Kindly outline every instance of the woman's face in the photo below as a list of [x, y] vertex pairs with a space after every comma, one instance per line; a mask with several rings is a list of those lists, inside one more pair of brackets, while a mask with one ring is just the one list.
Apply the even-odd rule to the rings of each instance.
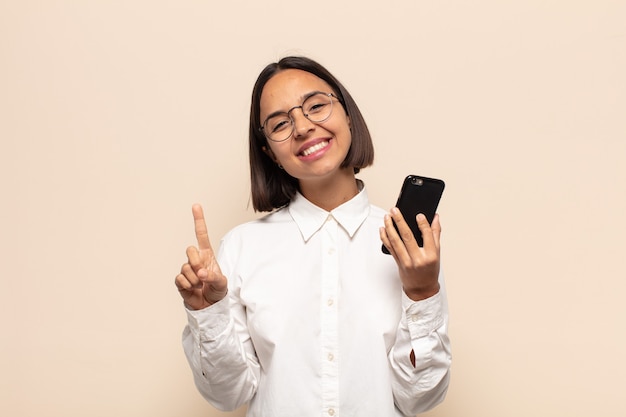
[[[336, 98], [332, 98], [333, 102], [331, 116], [324, 121], [315, 123], [306, 118], [300, 108], [293, 109], [290, 114], [294, 122], [293, 132], [289, 138], [281, 143], [268, 140], [269, 148], [265, 147], [264, 151], [289, 174], [301, 181], [327, 180], [339, 172], [341, 164], [345, 159], [351, 145], [350, 121], [343, 107]], [[313, 92], [335, 93], [327, 83], [313, 74], [298, 69], [288, 69], [277, 73], [267, 82], [262, 91], [260, 103], [260, 120], [264, 121], [271, 114], [278, 112], [287, 112], [294, 107], [302, 105], [304, 99]]]

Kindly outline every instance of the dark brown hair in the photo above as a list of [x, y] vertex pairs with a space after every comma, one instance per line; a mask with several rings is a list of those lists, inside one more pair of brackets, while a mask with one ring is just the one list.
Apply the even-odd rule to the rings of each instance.
[[299, 188], [298, 180], [279, 167], [263, 150], [264, 146], [269, 147], [264, 134], [260, 129], [261, 124], [260, 115], [260, 101], [262, 92], [265, 85], [275, 74], [287, 69], [297, 69], [311, 73], [329, 84], [350, 119], [352, 138], [351, 146], [345, 159], [342, 163], [341, 168], [352, 167], [355, 173], [373, 163], [374, 151], [372, 140], [364, 119], [356, 103], [346, 89], [331, 73], [318, 63], [306, 57], [290, 56], [266, 66], [260, 74], [253, 88], [250, 113], [249, 140], [249, 149], [252, 203], [255, 211], [270, 211], [288, 205]]

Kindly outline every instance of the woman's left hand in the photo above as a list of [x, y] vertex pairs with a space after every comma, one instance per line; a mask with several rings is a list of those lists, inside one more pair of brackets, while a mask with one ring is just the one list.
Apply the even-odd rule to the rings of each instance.
[[[440, 267], [440, 240], [441, 228], [438, 213], [434, 218], [431, 225], [423, 214], [417, 214], [417, 223], [423, 238], [423, 247], [419, 246], [411, 230], [398, 209], [393, 207], [390, 214], [385, 215], [384, 226], [380, 228], [380, 238], [397, 263], [404, 290], [408, 297], [415, 301], [426, 299], [438, 293], [439, 289], [438, 279]], [[394, 221], [398, 228], [397, 232], [394, 226]]]

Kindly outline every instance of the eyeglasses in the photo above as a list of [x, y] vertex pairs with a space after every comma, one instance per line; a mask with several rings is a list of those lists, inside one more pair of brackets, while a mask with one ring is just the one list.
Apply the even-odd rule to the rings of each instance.
[[272, 114], [266, 118], [260, 129], [264, 134], [266, 138], [275, 142], [282, 142], [288, 140], [294, 131], [295, 123], [291, 113], [295, 109], [300, 108], [307, 119], [314, 123], [320, 123], [325, 121], [332, 115], [333, 99], [338, 97], [331, 93], [316, 92], [306, 98], [300, 106], [293, 107], [286, 112], [279, 112]]

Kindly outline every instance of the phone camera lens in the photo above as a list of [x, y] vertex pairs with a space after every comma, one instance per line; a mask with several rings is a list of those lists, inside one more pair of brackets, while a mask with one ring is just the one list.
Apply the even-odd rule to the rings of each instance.
[[413, 177], [412, 179], [411, 177], [411, 182], [413, 185], [417, 185], [419, 186], [423, 185], [423, 180], [419, 178]]

